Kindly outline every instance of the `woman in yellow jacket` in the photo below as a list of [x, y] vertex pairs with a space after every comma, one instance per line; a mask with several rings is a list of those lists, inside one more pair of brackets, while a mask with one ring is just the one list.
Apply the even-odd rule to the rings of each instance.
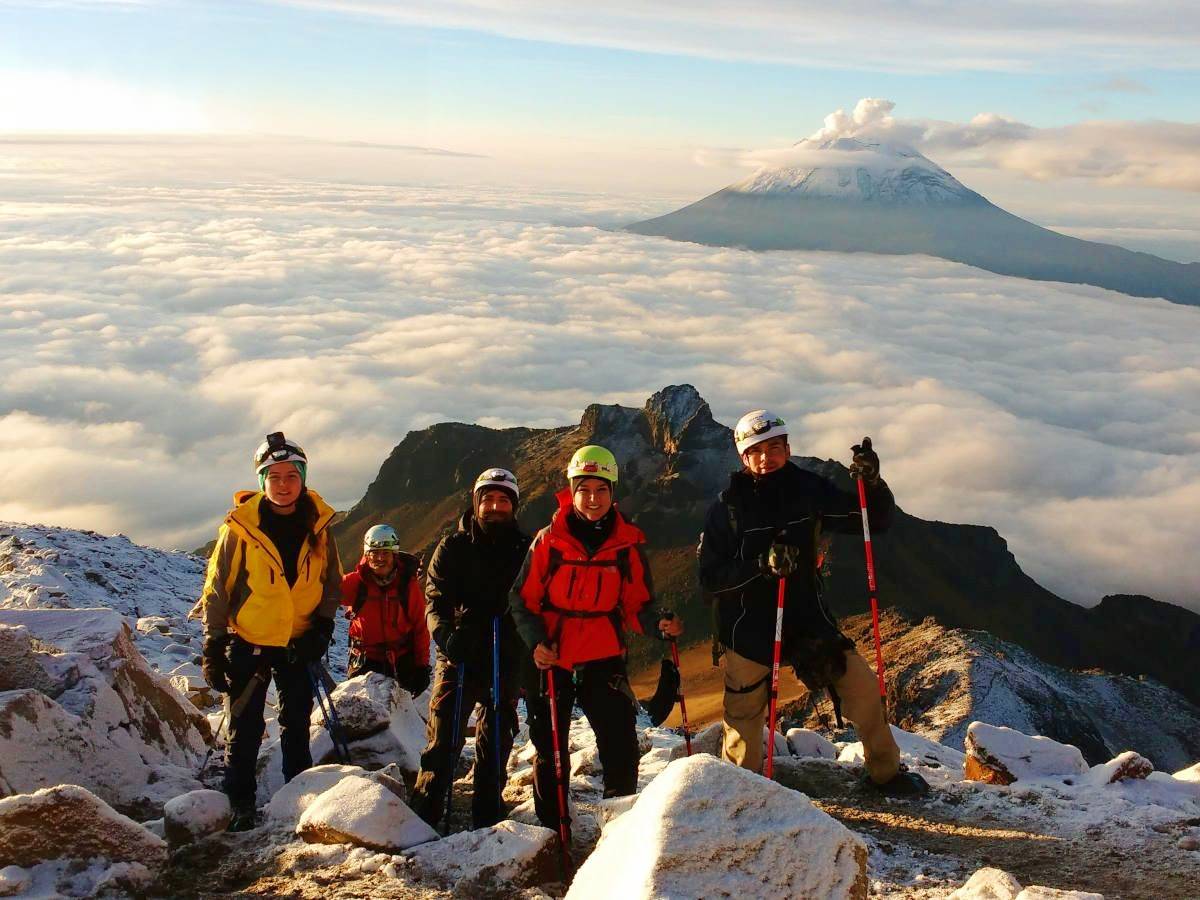
[[264, 710], [269, 681], [273, 675], [277, 691], [283, 773], [286, 781], [310, 767], [309, 727], [313, 698], [308, 666], [325, 654], [333, 633], [333, 617], [340, 601], [341, 565], [329, 528], [334, 512], [306, 483], [307, 458], [301, 447], [276, 431], [256, 450], [254, 461], [261, 491], [240, 491], [221, 528], [208, 567], [201, 603], [204, 625], [203, 672], [210, 686], [236, 700], [251, 689], [243, 710], [229, 719], [224, 788], [235, 813], [229, 831], [247, 830], [255, 826], [256, 763], [264, 731]]

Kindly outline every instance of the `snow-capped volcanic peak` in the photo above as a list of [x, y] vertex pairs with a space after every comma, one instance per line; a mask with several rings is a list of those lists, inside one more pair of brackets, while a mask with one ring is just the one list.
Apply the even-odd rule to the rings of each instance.
[[797, 197], [896, 204], [937, 205], [979, 202], [982, 198], [959, 182], [945, 170], [910, 146], [898, 143], [870, 141], [852, 137], [835, 137], [822, 140], [803, 140], [778, 158], [778, 164], [764, 166], [750, 177], [728, 189], [739, 193], [786, 195]]

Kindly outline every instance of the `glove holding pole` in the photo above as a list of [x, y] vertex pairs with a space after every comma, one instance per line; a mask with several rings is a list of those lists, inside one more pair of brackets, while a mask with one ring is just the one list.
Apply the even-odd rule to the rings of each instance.
[[849, 474], [856, 481], [862, 521], [866, 570], [876, 653], [876, 670], [881, 704], [884, 708], [885, 720], [887, 716], [886, 691], [877, 595], [877, 587], [868, 513], [867, 485], [874, 487], [879, 484], [879, 458], [873, 449], [870, 437], [864, 437], [861, 443], [852, 448], [853, 458]]

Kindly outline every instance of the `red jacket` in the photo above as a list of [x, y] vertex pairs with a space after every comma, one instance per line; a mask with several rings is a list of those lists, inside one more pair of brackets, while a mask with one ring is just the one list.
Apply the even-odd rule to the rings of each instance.
[[430, 638], [426, 623], [424, 594], [417, 573], [417, 559], [405, 554], [397, 556], [398, 575], [385, 587], [380, 586], [370, 571], [365, 555], [354, 570], [342, 578], [342, 605], [353, 611], [359, 607], [350, 624], [349, 633], [352, 642], [357, 642], [367, 657], [381, 661], [387, 661], [389, 652], [398, 656], [412, 654], [417, 666], [429, 666]]
[[645, 622], [656, 618], [649, 606], [653, 593], [649, 568], [643, 550], [645, 534], [617, 513], [612, 533], [590, 559], [584, 546], [569, 531], [565, 518], [571, 514], [571, 490], [562, 490], [556, 497], [560, 505], [550, 524], [537, 534], [513, 589], [510, 606], [519, 630], [530, 647], [540, 642], [558, 643], [559, 666], [569, 669], [581, 663], [624, 654], [624, 632], [646, 633]]

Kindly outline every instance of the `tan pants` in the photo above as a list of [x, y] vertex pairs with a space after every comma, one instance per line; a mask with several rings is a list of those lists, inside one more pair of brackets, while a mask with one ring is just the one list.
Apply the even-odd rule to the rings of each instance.
[[[762, 767], [763, 733], [770, 692], [770, 667], [761, 665], [726, 648], [724, 652], [724, 730], [723, 755], [726, 760], [757, 773]], [[843, 714], [854, 724], [863, 744], [866, 768], [873, 781], [880, 784], [887, 782], [897, 773], [900, 759], [899, 749], [884, 718], [876, 676], [864, 659], [856, 652], [846, 651], [846, 674], [833, 686], [841, 698]], [[736, 692], [757, 683], [757, 687], [743, 693]]]

